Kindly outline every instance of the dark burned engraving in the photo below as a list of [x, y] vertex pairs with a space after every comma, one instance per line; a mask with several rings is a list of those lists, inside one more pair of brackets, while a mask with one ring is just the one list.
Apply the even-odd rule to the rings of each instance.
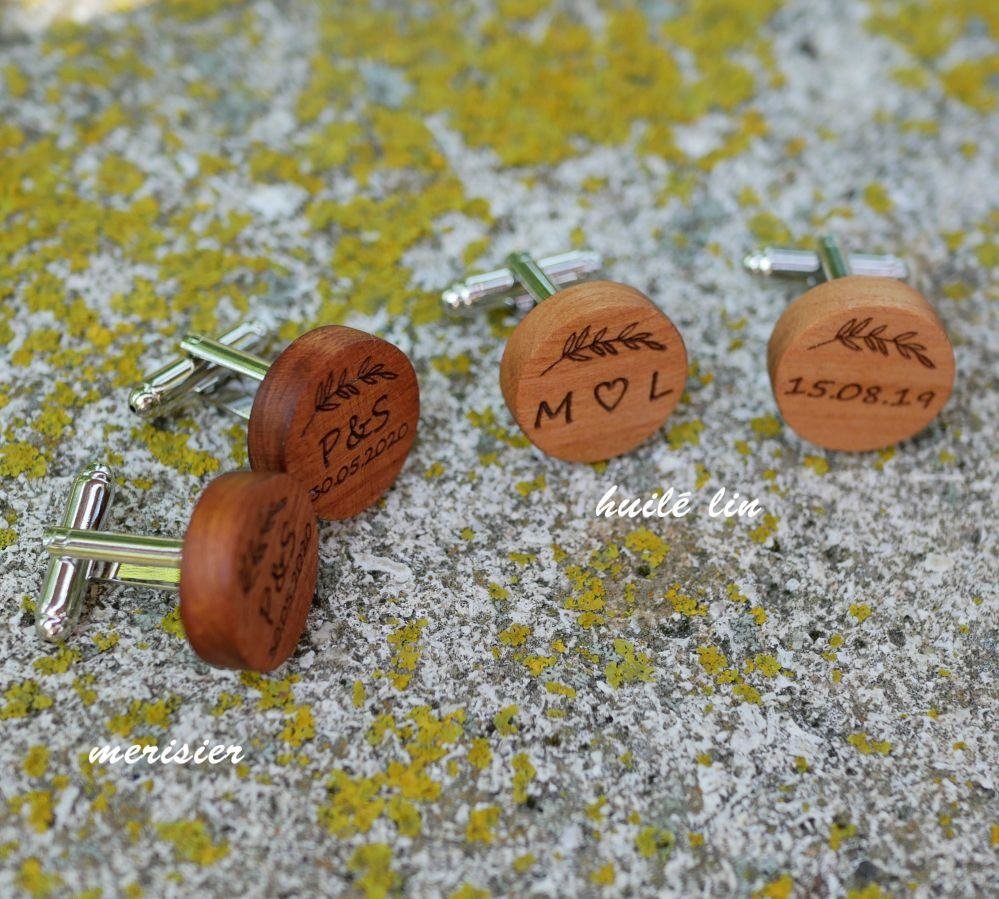
[[634, 332], [638, 322], [632, 322], [622, 328], [616, 337], [606, 338], [608, 328], [604, 327], [591, 334], [591, 326], [586, 326], [581, 332], [572, 332], [566, 340], [560, 357], [541, 372], [539, 376], [544, 376], [563, 361], [585, 362], [595, 358], [618, 355], [621, 348], [633, 351], [644, 349], [659, 351], [666, 351], [666, 345], [652, 339], [651, 332]]
[[247, 593], [251, 591], [256, 581], [258, 574], [257, 570], [268, 549], [268, 536], [274, 527], [277, 516], [287, 506], [287, 498], [282, 498], [269, 506], [264, 513], [256, 536], [250, 540], [239, 558], [238, 576], [242, 590]]
[[338, 377], [332, 372], [316, 386], [314, 412], [305, 425], [300, 436], [304, 435], [318, 414], [322, 412], [333, 411], [341, 407], [341, 401], [359, 395], [361, 390], [355, 385], [359, 382], [369, 386], [375, 385], [381, 380], [395, 380], [398, 374], [385, 368], [384, 363], [371, 364], [371, 356], [366, 356], [359, 366], [356, 375], [348, 381], [348, 369], [342, 369]]
[[627, 378], [620, 377], [613, 380], [597, 384], [594, 389], [594, 396], [600, 406], [608, 412], [612, 412], [619, 404], [627, 391], [629, 383]]
[[[295, 546], [295, 530], [286, 522], [282, 530], [281, 545], [283, 554], [271, 567], [270, 575], [271, 579], [265, 588], [261, 603], [261, 614], [274, 628], [268, 655], [272, 658], [276, 655], [291, 612], [297, 592], [298, 584], [306, 563], [307, 553], [313, 534], [313, 526], [311, 522], [306, 524], [301, 540]], [[276, 626], [269, 616], [269, 609], [272, 593], [282, 598]]]
[[546, 401], [542, 400], [539, 405], [534, 426], [536, 429], [540, 429], [543, 414], [550, 420], [555, 419], [564, 408], [565, 424], [572, 424], [572, 416], [571, 405], [573, 392], [569, 391], [557, 408], [553, 411]]
[[[630, 387], [630, 380], [624, 376], [595, 384], [592, 391], [595, 402], [608, 413], [614, 412], [620, 405]], [[540, 429], [544, 420], [552, 421], [562, 415], [566, 425], [573, 423], [573, 391], [568, 391], [558, 406], [553, 410], [546, 399], [539, 403], [534, 425], [534, 429]], [[658, 390], [658, 381], [660, 372], [656, 370], [651, 374], [648, 402], [651, 403], [675, 392], [673, 388]]]
[[842, 384], [832, 379], [815, 379], [808, 385], [804, 376], [787, 379], [792, 388], [782, 392], [786, 396], [798, 396], [803, 398], [820, 400], [825, 399], [842, 402], [858, 400], [864, 405], [873, 406], [904, 407], [919, 403], [927, 410], [937, 394], [932, 390], [926, 390], [910, 398], [910, 394], [915, 394], [915, 389], [910, 387], [898, 388], [887, 388], [877, 384], [865, 385], [854, 382]]
[[409, 422], [403, 422], [380, 436], [377, 442], [371, 440], [388, 426], [391, 419], [388, 394], [381, 394], [372, 406], [370, 416], [366, 418], [356, 415], [351, 416], [348, 423], [348, 434], [345, 444], [347, 450], [358, 449], [358, 453], [342, 463], [333, 475], [335, 461], [333, 453], [343, 433], [340, 428], [332, 428], [318, 442], [323, 461], [323, 467], [330, 472], [321, 482], [310, 488], [310, 498], [314, 502], [360, 472], [368, 465], [376, 460], [408, 434]]
[[[373, 403], [371, 416], [362, 420], [359, 415], [351, 415], [348, 424], [349, 432], [346, 443], [347, 449], [353, 450], [366, 439], [376, 434], [384, 428], [390, 417], [390, 412], [384, 405], [388, 399], [388, 394], [383, 394]], [[330, 464], [330, 457], [339, 442], [342, 432], [341, 428], [335, 427], [322, 436], [319, 442], [324, 467], [328, 468]]]
[[813, 350], [831, 343], [836, 342], [853, 351], [861, 351], [866, 347], [869, 351], [877, 352], [886, 357], [890, 355], [888, 346], [894, 346], [899, 355], [906, 360], [916, 359], [922, 366], [932, 369], [936, 367], [933, 361], [921, 352], [926, 350], [926, 346], [920, 343], [911, 342], [913, 338], [918, 336], [916, 331], [906, 331], [889, 338], [881, 336], [888, 326], [883, 324], [870, 329], [865, 335], [864, 331], [871, 325], [872, 317], [859, 320], [853, 318], [844, 323], [833, 337], [828, 340], [812, 345], [808, 349]]
[[651, 402], [666, 396], [674, 392], [674, 388], [668, 388], [662, 391], [657, 392], [657, 388], [659, 375], [659, 371], [657, 369], [653, 374], [650, 387], [649, 400]]
[[391, 413], [385, 408], [379, 408], [388, 400], [388, 394], [382, 394], [372, 406], [372, 415], [367, 419], [361, 421], [359, 416], [354, 415], [350, 416], [349, 425], [350, 433], [347, 440], [347, 449], [353, 449], [362, 442], [380, 431], [388, 422]]
[[324, 464], [328, 468], [330, 456], [338, 444], [342, 432], [339, 427], [334, 427], [323, 435], [319, 442]]

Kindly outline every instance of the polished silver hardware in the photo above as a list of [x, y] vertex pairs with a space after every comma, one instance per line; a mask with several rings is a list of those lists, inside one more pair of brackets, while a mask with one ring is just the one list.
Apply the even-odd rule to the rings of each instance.
[[[844, 254], [832, 238], [822, 238], [819, 245], [820, 252], [786, 248], [766, 248], [760, 252], [746, 256], [743, 261], [744, 267], [753, 274], [801, 279], [815, 278], [826, 279], [825, 264], [831, 261], [836, 270], [849, 274], [876, 277], [885, 277], [904, 280], [908, 277], [908, 270], [904, 261], [894, 255], [863, 254], [855, 253]], [[838, 256], [838, 260], [832, 260], [830, 255]]]
[[441, 295], [443, 305], [450, 312], [460, 314], [473, 314], [482, 310], [505, 305], [515, 310], [525, 311], [533, 306], [540, 298], [531, 293], [533, 288], [548, 296], [559, 288], [576, 282], [600, 268], [603, 261], [598, 253], [586, 250], [568, 252], [535, 260], [526, 253], [516, 253], [507, 258], [507, 267], [468, 277], [449, 286]]
[[143, 383], [132, 390], [129, 400], [130, 409], [141, 417], [150, 419], [158, 417], [180, 403], [194, 396], [219, 406], [243, 418], [249, 417], [245, 404], [233, 405], [217, 399], [213, 394], [221, 386], [234, 376], [248, 374], [247, 368], [256, 372], [261, 365], [266, 369], [267, 363], [252, 353], [266, 342], [267, 332], [263, 325], [256, 321], [244, 321], [213, 340], [190, 334], [181, 343], [182, 355], [148, 376]]
[[41, 638], [50, 642], [62, 642], [68, 638], [78, 621], [91, 583], [99, 581], [153, 587], [176, 591], [179, 583], [182, 540], [112, 533], [102, 530], [114, 494], [114, 474], [108, 466], [95, 463], [82, 471], [74, 480], [60, 526], [43, 529], [43, 548], [51, 557], [37, 602], [36, 629]]
[[[94, 568], [93, 564], [81, 564], [77, 559], [56, 555], [49, 561], [36, 608], [36, 629], [39, 636], [48, 641], [57, 642], [65, 639], [75, 626], [79, 618]], [[114, 483], [112, 471], [105, 465], [93, 464], [82, 471], [73, 481], [62, 519], [62, 525], [67, 528], [98, 529], [102, 526], [114, 494]]]

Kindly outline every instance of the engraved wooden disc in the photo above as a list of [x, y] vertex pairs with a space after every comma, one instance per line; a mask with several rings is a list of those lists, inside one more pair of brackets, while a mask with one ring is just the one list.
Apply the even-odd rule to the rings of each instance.
[[406, 355], [388, 341], [349, 327], [328, 326], [309, 331], [289, 345], [271, 366], [254, 399], [248, 429], [249, 460], [253, 470], [281, 470], [293, 475], [305, 486], [321, 519], [346, 519], [371, 505], [390, 487], [402, 467], [416, 435], [419, 415], [419, 390], [414, 369]]
[[283, 663], [297, 646], [314, 595], [318, 557], [318, 536], [315, 512], [302, 486], [290, 476], [279, 472], [242, 472], [227, 473], [213, 480], [197, 500], [183, 543], [180, 584], [180, 614], [185, 631], [194, 650], [206, 661], [216, 666], [269, 672]]
[[772, 387], [783, 417], [800, 437], [831, 450], [866, 451], [887, 447], [918, 433], [938, 415], [950, 395], [955, 375], [953, 348], [935, 311], [920, 293], [900, 281], [884, 278], [852, 276], [829, 281], [811, 289], [789, 305], [775, 326], [768, 345], [768, 365]]
[[538, 304], [516, 327], [505, 348], [500, 371], [501, 388], [509, 409], [528, 438], [543, 451], [563, 460], [594, 462], [629, 452], [660, 428], [680, 400], [686, 379], [687, 359], [684, 343], [674, 324], [640, 291], [617, 282], [595, 281], [570, 286]]

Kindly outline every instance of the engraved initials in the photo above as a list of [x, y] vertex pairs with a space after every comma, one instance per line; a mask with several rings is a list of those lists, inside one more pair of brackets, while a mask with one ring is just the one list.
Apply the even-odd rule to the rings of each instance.
[[[350, 417], [349, 425], [350, 431], [347, 441], [347, 449], [353, 449], [364, 440], [380, 431], [387, 424], [390, 414], [388, 410], [378, 407], [388, 399], [388, 394], [382, 394], [372, 407], [372, 416], [361, 422], [358, 416], [354, 415]], [[377, 418], [378, 424], [369, 430], [370, 423]]]
[[324, 434], [320, 441], [322, 451], [324, 466], [328, 467], [329, 463], [329, 458], [336, 446], [341, 436], [341, 430], [338, 426]]
[[659, 371], [657, 370], [653, 372], [651, 384], [650, 388], [649, 401], [654, 401], [673, 392], [673, 388], [669, 388], [661, 392], [657, 392], [657, 386]]
[[542, 400], [538, 408], [534, 428], [540, 430], [543, 414], [550, 420], [555, 419], [564, 408], [564, 415], [566, 424], [572, 424], [572, 418], [571, 404], [572, 400], [572, 391], [569, 391], [557, 408], [553, 411], [546, 401]]

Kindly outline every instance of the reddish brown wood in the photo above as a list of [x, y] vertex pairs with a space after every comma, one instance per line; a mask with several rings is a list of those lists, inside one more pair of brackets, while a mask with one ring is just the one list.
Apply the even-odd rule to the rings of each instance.
[[538, 304], [516, 327], [508, 342], [501, 363], [501, 389], [511, 413], [528, 438], [547, 454], [566, 460], [592, 462], [626, 453], [648, 438], [663, 425], [681, 398], [686, 378], [687, 358], [684, 343], [674, 324], [645, 295], [630, 286], [608, 281], [593, 281], [566, 288]]
[[180, 584], [180, 614], [187, 637], [197, 654], [215, 666], [268, 672], [282, 664], [294, 650], [301, 635], [314, 594], [318, 559], [318, 539], [315, 512], [302, 485], [290, 476], [279, 472], [243, 472], [225, 474], [210, 482], [196, 504], [183, 542]]
[[804, 439], [832, 450], [861, 451], [883, 448], [915, 435], [938, 415], [950, 395], [955, 375], [954, 352], [945, 330], [929, 302], [918, 291], [895, 279], [853, 276], [833, 280], [813, 288], [789, 305], [775, 326], [768, 347], [768, 366], [773, 390], [784, 419]]
[[287, 471], [305, 486], [320, 518], [341, 519], [354, 515], [376, 501], [395, 480], [413, 444], [419, 419], [419, 390], [414, 368], [406, 355], [387, 341], [353, 328], [327, 325], [300, 336], [278, 356], [260, 385], [253, 404], [248, 431], [249, 457], [252, 469]]

